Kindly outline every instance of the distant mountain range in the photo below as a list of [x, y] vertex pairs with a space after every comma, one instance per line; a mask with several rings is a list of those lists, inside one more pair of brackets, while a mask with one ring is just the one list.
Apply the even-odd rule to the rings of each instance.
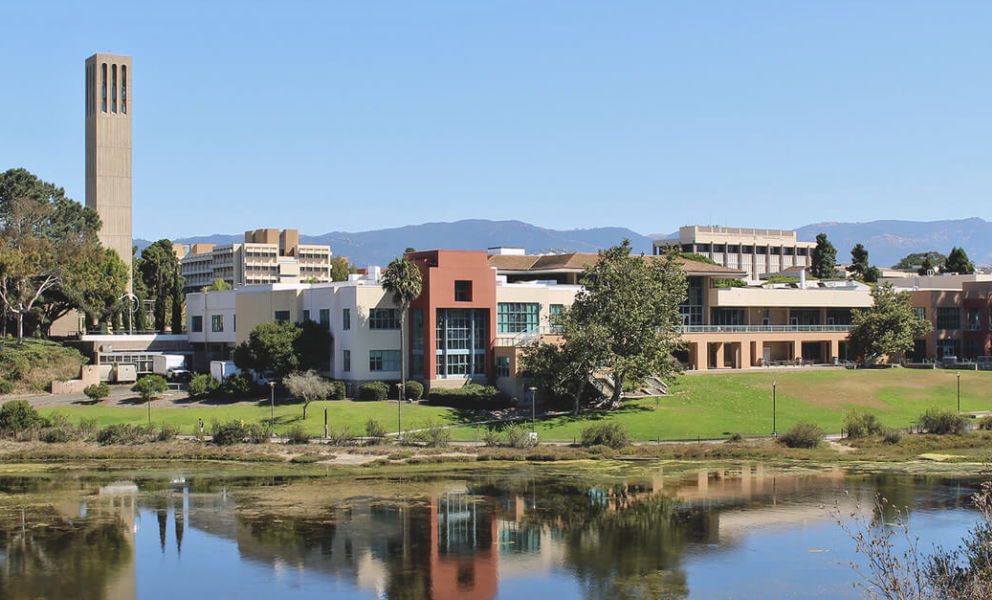
[[[464, 220], [450, 223], [441, 222], [362, 232], [332, 232], [320, 235], [300, 235], [301, 242], [330, 245], [334, 256], [347, 256], [356, 266], [385, 265], [409, 246], [418, 250], [437, 249], [483, 250], [497, 246], [522, 247], [529, 253], [564, 252], [593, 252], [619, 243], [625, 238], [629, 238], [635, 251], [650, 254], [652, 239], [670, 237], [675, 234], [656, 234], [646, 236], [623, 227], [604, 227], [570, 230], [546, 229], [519, 221]], [[878, 266], [890, 266], [909, 253], [936, 250], [945, 254], [954, 246], [963, 247], [977, 264], [992, 264], [992, 223], [979, 218], [925, 222], [887, 220], [859, 223], [830, 222], [807, 225], [797, 229], [800, 240], [812, 241], [818, 233], [824, 232], [837, 249], [839, 262], [849, 262], [851, 249], [860, 242], [868, 249], [870, 262]], [[172, 240], [180, 244], [199, 243], [229, 244], [243, 242], [243, 234], [216, 234]], [[152, 242], [135, 238], [134, 242], [141, 250]]]

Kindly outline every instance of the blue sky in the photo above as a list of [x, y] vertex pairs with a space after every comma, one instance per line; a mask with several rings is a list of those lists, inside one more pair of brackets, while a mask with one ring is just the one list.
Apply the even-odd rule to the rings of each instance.
[[244, 231], [260, 227], [299, 228], [304, 234], [363, 230], [466, 218], [517, 219], [554, 229], [623, 225], [641, 233], [671, 232], [686, 224], [795, 228], [812, 222], [987, 217], [992, 158], [990, 3], [834, 0], [815, 2], [514, 1], [461, 2], [249, 2], [89, 3], [12, 2], [5, 6], [0, 51], [5, 57], [0, 99], [0, 169], [24, 167], [84, 201], [83, 60], [98, 51], [133, 55], [134, 236], [152, 239]]

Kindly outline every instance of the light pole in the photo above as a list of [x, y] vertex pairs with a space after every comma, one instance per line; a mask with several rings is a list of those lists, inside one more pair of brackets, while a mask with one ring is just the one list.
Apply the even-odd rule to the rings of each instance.
[[531, 392], [532, 400], [532, 433], [536, 433], [536, 395], [537, 387], [529, 387], [529, 391]]
[[404, 390], [402, 382], [396, 384], [397, 389], [398, 409], [398, 427], [397, 440], [400, 441], [402, 437], [401, 416], [402, 405], [403, 401]]
[[772, 432], [773, 437], [777, 437], [777, 425], [776, 421], [777, 415], [776, 416], [777, 410], [777, 381], [773, 380], [773, 434]]
[[275, 381], [269, 381], [270, 391], [270, 430], [274, 432], [274, 393]]
[[959, 413], [961, 412], [960, 408], [961, 392], [961, 385], [960, 381], [961, 373], [957, 372], [956, 374], [957, 378], [957, 412]]
[[132, 293], [128, 292], [121, 297], [120, 300], [124, 300], [126, 298], [129, 302], [129, 335], [133, 335], [133, 323], [134, 311], [139, 298]]

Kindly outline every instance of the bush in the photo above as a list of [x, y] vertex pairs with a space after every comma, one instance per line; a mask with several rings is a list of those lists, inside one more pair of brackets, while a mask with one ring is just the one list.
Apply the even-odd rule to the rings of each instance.
[[114, 445], [135, 444], [148, 442], [151, 434], [153, 433], [151, 427], [147, 425], [138, 425], [123, 423], [109, 425], [101, 430], [97, 433], [97, 440], [100, 444], [107, 445]]
[[857, 411], [851, 411], [845, 415], [844, 422], [844, 427], [847, 432], [847, 437], [851, 439], [859, 439], [882, 434], [885, 429], [881, 422], [877, 418], [875, 414]]
[[223, 394], [231, 398], [242, 399], [250, 396], [257, 391], [257, 387], [253, 378], [248, 373], [238, 373], [230, 376], [225, 379], [222, 387]]
[[901, 431], [897, 428], [886, 428], [882, 433], [883, 440], [887, 443], [892, 444], [896, 444], [900, 442], [902, 435]]
[[225, 423], [221, 423], [214, 421], [211, 425], [213, 440], [215, 444], [223, 446], [237, 444], [243, 442], [246, 436], [246, 431], [241, 421], [233, 420]]
[[308, 444], [311, 438], [305, 427], [301, 423], [297, 423], [292, 426], [283, 434], [287, 439], [287, 443], [292, 444]]
[[65, 427], [53, 427], [44, 429], [40, 433], [39, 438], [42, 442], [49, 443], [67, 443], [76, 439], [77, 435], [71, 428]]
[[623, 424], [612, 422], [603, 422], [590, 425], [582, 429], [581, 435], [582, 445], [587, 446], [603, 445], [615, 449], [619, 449], [628, 445], [629, 441], [629, 437], [626, 429]]
[[425, 443], [430, 447], [443, 447], [448, 445], [451, 438], [451, 431], [441, 423], [432, 419], [424, 429], [416, 434], [416, 438]]
[[411, 380], [412, 381], [406, 381], [404, 391], [404, 398], [407, 400], [418, 400], [422, 398], [424, 390], [424, 386], [420, 382]]
[[268, 418], [259, 422], [245, 425], [244, 430], [247, 442], [253, 444], [258, 444], [269, 443], [272, 433]]
[[37, 411], [25, 400], [12, 400], [3, 404], [0, 408], [0, 431], [17, 433], [26, 430], [41, 427], [44, 423], [44, 421]]
[[743, 441], [743, 437], [742, 434], [734, 432], [727, 440], [727, 442], [734, 443], [738, 443]]
[[384, 441], [386, 432], [385, 426], [378, 420], [372, 417], [368, 417], [365, 425], [365, 429], [367, 437], [372, 438], [373, 443], [380, 443]]
[[338, 446], [347, 444], [355, 437], [350, 427], [342, 427], [340, 428], [329, 428], [327, 438], [330, 445]]
[[518, 423], [510, 423], [503, 428], [502, 437], [506, 444], [513, 448], [527, 448], [534, 445], [530, 438], [527, 428]]
[[84, 388], [83, 393], [92, 401], [97, 402], [109, 396], [110, 394], [110, 386], [105, 382], [101, 382], [97, 384], [90, 385]]
[[43, 423], [42, 427], [57, 427], [73, 429], [67, 414], [60, 411], [54, 411], [46, 417], [42, 417]]
[[95, 433], [98, 429], [98, 419], [94, 417], [90, 418], [82, 417], [76, 430], [85, 435], [89, 435]]
[[364, 401], [381, 401], [386, 399], [388, 392], [388, 387], [386, 383], [379, 381], [372, 381], [360, 385], [357, 399]]
[[316, 456], [308, 455], [301, 455], [293, 457], [290, 461], [291, 463], [300, 464], [310, 464], [315, 463], [321, 460], [321, 458]]
[[515, 401], [508, 395], [501, 392], [494, 386], [483, 386], [476, 384], [469, 384], [462, 387], [453, 389], [439, 388], [432, 389], [428, 395], [428, 399], [431, 404], [461, 409], [470, 409], [493, 410], [508, 408], [515, 405]]
[[173, 424], [163, 423], [158, 433], [158, 441], [173, 441], [180, 432], [180, 426]]
[[205, 398], [210, 396], [215, 393], [222, 385], [212, 375], [200, 373], [193, 376], [188, 386], [188, 395], [193, 398]]
[[931, 407], [924, 412], [918, 419], [917, 424], [920, 433], [929, 433], [939, 435], [958, 434], [962, 434], [966, 433], [969, 425], [969, 419], [955, 412], [935, 407]]
[[790, 448], [817, 448], [824, 438], [824, 431], [819, 427], [810, 423], [799, 422], [782, 435], [779, 439], [780, 442]]
[[346, 385], [344, 381], [336, 380], [331, 381], [332, 389], [328, 399], [333, 400], [344, 400], [346, 397]]
[[977, 427], [981, 430], [992, 431], [992, 415], [987, 415], [978, 420]]
[[500, 445], [502, 437], [501, 433], [493, 427], [487, 427], [483, 435], [482, 440], [487, 447], [496, 447]]
[[4, 379], [0, 379], [0, 395], [4, 395], [13, 393], [15, 389], [15, 384], [12, 382]]

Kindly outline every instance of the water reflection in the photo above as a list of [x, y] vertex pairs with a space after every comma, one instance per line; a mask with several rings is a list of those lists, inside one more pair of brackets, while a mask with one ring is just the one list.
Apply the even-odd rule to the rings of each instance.
[[[501, 594], [539, 598], [548, 587], [560, 598], [687, 598], [713, 584], [697, 575], [704, 561], [737, 560], [757, 531], [809, 533], [834, 518], [822, 505], [838, 502], [844, 512], [860, 501], [868, 506], [877, 492], [916, 512], [957, 510], [964, 515], [977, 482], [937, 476], [851, 474], [835, 468], [792, 474], [760, 465], [744, 465], [682, 473], [654, 469], [625, 480], [525, 471], [512, 474], [404, 478], [224, 477], [222, 473], [167, 477], [145, 474], [129, 482], [102, 481], [99, 475], [0, 478], [0, 560], [0, 598], [107, 598], [164, 597], [176, 578], [193, 581], [201, 596], [256, 598], [325, 596], [403, 599], [495, 599]], [[837, 544], [833, 526], [811, 544]], [[967, 526], [968, 516], [954, 533], [960, 535]], [[881, 523], [892, 515], [876, 515]]]

